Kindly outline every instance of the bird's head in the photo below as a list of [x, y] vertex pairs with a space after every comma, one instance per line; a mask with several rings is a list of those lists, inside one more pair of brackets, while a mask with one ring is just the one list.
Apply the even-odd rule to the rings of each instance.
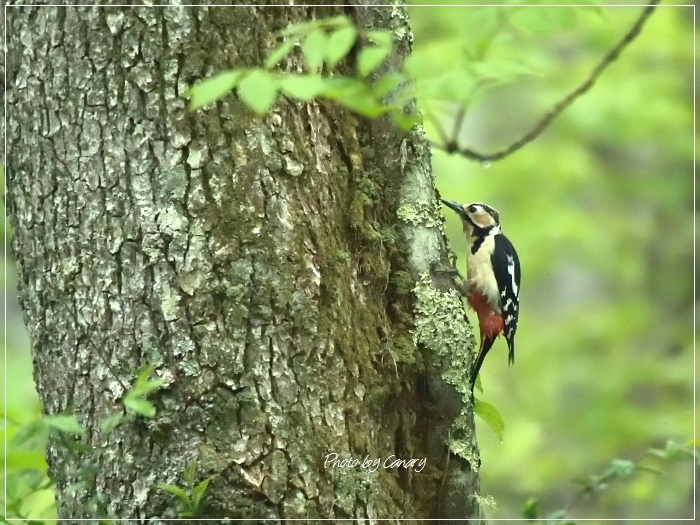
[[441, 199], [442, 203], [457, 213], [462, 220], [465, 230], [472, 236], [493, 235], [500, 232], [500, 219], [498, 211], [488, 205], [481, 203], [473, 203], [459, 204], [452, 201]]

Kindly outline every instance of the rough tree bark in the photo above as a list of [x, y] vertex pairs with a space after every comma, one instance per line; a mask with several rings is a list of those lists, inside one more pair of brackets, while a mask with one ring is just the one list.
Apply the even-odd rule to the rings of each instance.
[[[87, 431], [82, 441], [91, 451], [66, 447], [65, 440], [52, 439], [48, 452], [50, 475], [56, 483], [59, 517], [176, 517], [174, 497], [156, 488], [161, 483], [181, 484], [184, 468], [196, 459], [198, 479], [214, 475], [200, 510], [200, 517], [261, 518], [319, 517], [392, 518], [468, 517], [478, 515], [478, 455], [473, 440], [473, 416], [463, 418], [460, 459], [446, 451], [450, 426], [462, 407], [456, 391], [438, 378], [452, 359], [446, 353], [473, 345], [459, 300], [449, 290], [451, 280], [438, 272], [426, 280], [432, 264], [447, 264], [425, 142], [420, 134], [403, 135], [383, 120], [366, 121], [328, 103], [281, 101], [265, 119], [256, 118], [233, 96], [199, 113], [189, 113], [181, 96], [191, 83], [229, 67], [257, 66], [276, 43], [275, 32], [299, 20], [348, 13], [362, 26], [394, 30], [398, 49], [394, 65], [409, 52], [410, 30], [403, 7], [275, 7], [264, 8], [12, 7], [8, 10], [8, 198], [22, 305], [32, 345], [36, 381], [45, 413], [74, 412]], [[149, 362], [167, 385], [150, 396], [158, 410], [155, 417], [130, 420], [108, 434], [99, 431], [100, 421], [116, 412], [139, 367]], [[323, 466], [330, 452], [345, 458], [427, 458], [424, 470]], [[300, 62], [293, 57], [282, 66], [296, 72]]]

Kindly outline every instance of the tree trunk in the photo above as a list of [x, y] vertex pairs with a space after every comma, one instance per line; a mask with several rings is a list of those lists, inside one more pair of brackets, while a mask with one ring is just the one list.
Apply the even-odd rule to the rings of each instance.
[[[420, 132], [404, 136], [384, 120], [367, 121], [326, 102], [297, 103], [281, 100], [264, 120], [254, 117], [233, 95], [201, 112], [189, 113], [181, 96], [186, 88], [202, 78], [231, 67], [257, 67], [276, 43], [276, 33], [292, 22], [347, 13], [361, 26], [394, 30], [398, 49], [392, 68], [408, 53], [409, 29], [404, 8], [244, 7], [15, 7], [8, 10], [8, 201], [23, 310], [33, 349], [35, 378], [45, 414], [74, 413], [87, 431], [78, 448], [59, 435], [48, 443], [49, 474], [56, 484], [59, 517], [176, 518], [178, 501], [158, 484], [184, 485], [183, 472], [195, 460], [197, 481], [212, 476], [197, 517], [262, 518], [394, 518], [469, 517], [478, 515], [478, 460], [471, 412], [466, 412], [455, 389], [439, 378], [453, 365], [467, 367], [474, 342], [448, 275], [430, 269], [447, 261], [426, 144]], [[100, 422], [121, 411], [123, 398], [146, 363], [166, 384], [148, 397], [158, 409], [154, 418], [130, 416], [111, 433], [100, 431]], [[425, 459], [424, 468], [383, 468], [389, 457]], [[298, 72], [300, 61], [291, 57], [282, 67]], [[363, 459], [381, 460], [377, 469], [363, 468]], [[346, 458], [359, 458], [359, 464], [340, 464]]]

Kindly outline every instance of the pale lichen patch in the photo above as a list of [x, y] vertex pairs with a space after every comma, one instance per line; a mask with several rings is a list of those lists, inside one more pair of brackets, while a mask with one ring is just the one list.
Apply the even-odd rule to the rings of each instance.
[[397, 210], [397, 215], [399, 219], [406, 223], [416, 226], [424, 226], [430, 228], [434, 228], [438, 227], [443, 223], [444, 219], [437, 206], [433, 203], [421, 202], [417, 204], [404, 202]]
[[435, 360], [435, 368], [442, 371], [441, 376], [443, 380], [454, 386], [461, 396], [464, 405], [452, 425], [450, 448], [452, 452], [468, 460], [473, 470], [479, 464], [479, 457], [475, 436], [469, 424], [470, 419], [467, 414], [466, 407], [471, 405], [471, 391], [468, 378], [472, 361], [471, 349], [474, 348], [474, 335], [466, 320], [461, 297], [454, 288], [444, 292], [433, 287], [430, 277], [426, 272], [419, 279], [414, 289], [416, 300], [415, 328], [412, 333], [414, 344], [426, 347]]
[[161, 301], [161, 308], [165, 321], [172, 321], [178, 317], [180, 296], [171, 288], [169, 284], [164, 283], [162, 288]]

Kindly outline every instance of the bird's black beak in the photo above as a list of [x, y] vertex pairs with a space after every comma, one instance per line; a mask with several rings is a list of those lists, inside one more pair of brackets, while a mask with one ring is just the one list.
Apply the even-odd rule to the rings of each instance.
[[457, 213], [461, 216], [464, 216], [464, 211], [463, 207], [459, 204], [455, 202], [443, 199], [441, 199], [441, 202], [448, 207]]

